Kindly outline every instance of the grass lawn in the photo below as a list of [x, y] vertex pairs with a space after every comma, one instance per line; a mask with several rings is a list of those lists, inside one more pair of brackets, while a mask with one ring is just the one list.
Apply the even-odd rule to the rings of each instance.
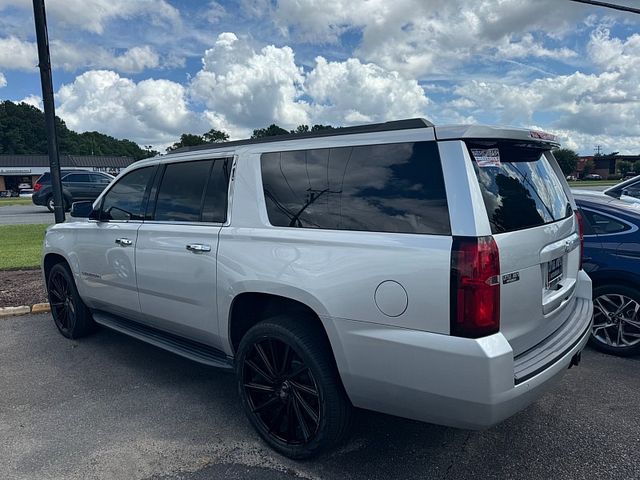
[[0, 270], [36, 267], [40, 265], [41, 254], [45, 230], [49, 226], [45, 224], [37, 224], [33, 225], [4, 225], [0, 226]]
[[31, 198], [24, 198], [16, 197], [10, 198], [0, 198], [0, 207], [4, 206], [19, 205], [28, 205], [32, 204], [32, 202]]
[[585, 188], [597, 186], [612, 186], [617, 184], [621, 182], [621, 180], [603, 180], [583, 181], [577, 180], [579, 181], [570, 181], [568, 182], [571, 187], [581, 187]]

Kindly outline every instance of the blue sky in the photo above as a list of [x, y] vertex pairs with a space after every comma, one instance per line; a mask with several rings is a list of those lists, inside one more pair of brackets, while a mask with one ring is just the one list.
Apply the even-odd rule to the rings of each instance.
[[[420, 116], [441, 124], [478, 122], [540, 128], [558, 134], [564, 145], [589, 155], [598, 144], [608, 151], [640, 154], [640, 17], [563, 0], [364, 0], [244, 0], [236, 2], [155, 0], [47, 0], [47, 6], [57, 112], [75, 131], [96, 130], [160, 149], [176, 140], [182, 132], [201, 133], [211, 128], [225, 129], [236, 139], [274, 122], [290, 129], [301, 123], [328, 123], [336, 126]], [[40, 105], [40, 91], [31, 0], [0, 0], [0, 98]]]

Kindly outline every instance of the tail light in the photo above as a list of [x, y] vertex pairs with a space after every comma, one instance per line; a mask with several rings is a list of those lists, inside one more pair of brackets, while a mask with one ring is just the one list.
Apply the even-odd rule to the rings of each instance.
[[471, 338], [477, 338], [498, 332], [500, 325], [500, 275], [499, 254], [497, 246], [493, 237], [454, 237], [453, 242], [451, 262], [451, 335]]
[[42, 188], [42, 184], [36, 182], [33, 187], [34, 192], [37, 192]]
[[578, 209], [574, 211], [578, 226], [578, 230], [580, 242], [580, 254], [579, 269], [582, 270], [583, 266], [584, 242], [584, 220], [582, 214]]

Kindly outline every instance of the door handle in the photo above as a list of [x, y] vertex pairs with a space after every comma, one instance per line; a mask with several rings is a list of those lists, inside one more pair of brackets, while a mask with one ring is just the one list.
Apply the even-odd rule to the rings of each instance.
[[210, 252], [211, 250], [211, 246], [206, 244], [186, 244], [186, 249], [190, 251], [195, 253], [204, 252]]
[[115, 238], [115, 243], [120, 245], [124, 247], [125, 246], [130, 246], [132, 245], [132, 241], [130, 239], [126, 238], [117, 238], [116, 240]]

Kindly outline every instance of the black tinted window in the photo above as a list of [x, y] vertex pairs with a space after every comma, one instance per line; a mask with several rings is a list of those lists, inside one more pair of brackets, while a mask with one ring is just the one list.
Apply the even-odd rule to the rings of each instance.
[[108, 177], [104, 175], [98, 174], [91, 174], [90, 176], [91, 180], [93, 183], [106, 184], [110, 183], [111, 179]]
[[141, 220], [143, 215], [143, 203], [145, 191], [154, 172], [155, 166], [134, 170], [118, 180], [105, 196], [103, 202], [101, 219], [106, 220]]
[[203, 206], [202, 217], [202, 221], [209, 222], [223, 223], [226, 221], [228, 190], [229, 173], [232, 163], [232, 159], [220, 159], [215, 161], [210, 175]]
[[436, 142], [422, 142], [335, 148], [262, 154], [262, 171], [264, 191], [270, 223], [276, 226], [407, 233], [446, 234], [451, 233], [442, 172]]
[[196, 222], [200, 221], [200, 215], [204, 191], [212, 164], [211, 160], [177, 163], [167, 165], [164, 173], [157, 198], [154, 219], [160, 221], [173, 221]]
[[631, 227], [625, 223], [607, 215], [602, 214], [589, 210], [584, 209], [582, 210], [594, 233], [602, 235], [603, 234], [610, 234], [619, 233], [630, 229]]
[[70, 174], [64, 177], [63, 182], [77, 183], [78, 182], [90, 182], [90, 176], [87, 174]]
[[541, 149], [505, 143], [472, 143], [468, 144], [476, 174], [479, 182], [493, 234], [525, 229], [542, 225], [568, 217], [573, 213], [561, 183]]

